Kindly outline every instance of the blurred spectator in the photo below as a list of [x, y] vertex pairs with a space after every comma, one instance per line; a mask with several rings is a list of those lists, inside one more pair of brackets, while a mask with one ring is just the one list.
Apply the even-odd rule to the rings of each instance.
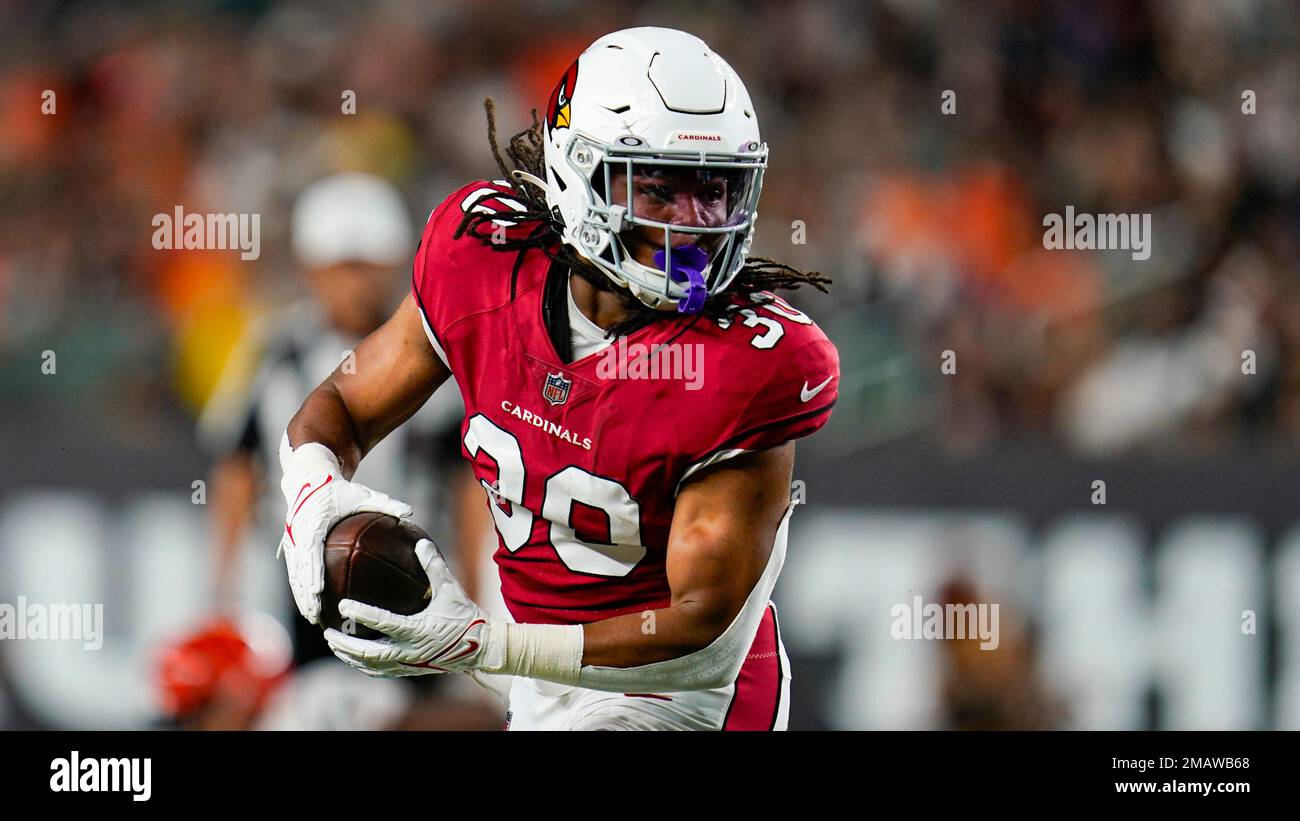
[[[1034, 730], [1061, 729], [1065, 716], [1060, 700], [1046, 691], [1038, 672], [1032, 645], [1016, 611], [1003, 603], [998, 614], [998, 643], [996, 649], [983, 650], [980, 637], [968, 633], [967, 637], [941, 642], [945, 660], [941, 689], [942, 716], [940, 728], [954, 730]], [[965, 607], [985, 599], [969, 580], [957, 576], [946, 582], [939, 594], [941, 606]]]

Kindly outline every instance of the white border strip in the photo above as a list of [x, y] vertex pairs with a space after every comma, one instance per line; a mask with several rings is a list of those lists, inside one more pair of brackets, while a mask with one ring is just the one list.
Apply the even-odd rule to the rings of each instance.
[[445, 366], [450, 370], [452, 370], [445, 353], [439, 344], [428, 322], [424, 311], [417, 302], [416, 307], [420, 314], [423, 328], [431, 345]]

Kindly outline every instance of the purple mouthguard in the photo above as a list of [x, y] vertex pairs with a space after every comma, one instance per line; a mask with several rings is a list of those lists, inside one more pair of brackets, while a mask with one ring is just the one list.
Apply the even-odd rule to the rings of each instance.
[[[678, 301], [678, 313], [697, 314], [703, 307], [707, 297], [707, 288], [703, 272], [709, 262], [708, 254], [702, 249], [696, 246], [681, 246], [672, 250], [672, 269], [668, 272], [672, 281], [688, 283], [688, 294]], [[664, 249], [655, 252], [653, 259], [656, 266], [663, 269], [666, 255]]]

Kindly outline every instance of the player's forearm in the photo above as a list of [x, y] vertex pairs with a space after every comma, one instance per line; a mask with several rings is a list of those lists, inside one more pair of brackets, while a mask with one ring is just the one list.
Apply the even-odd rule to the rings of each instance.
[[757, 579], [751, 583], [732, 574], [709, 572], [713, 564], [707, 551], [695, 551], [694, 573], [681, 573], [671, 607], [624, 615], [579, 626], [492, 624], [490, 630], [495, 669], [485, 669], [606, 691], [653, 693], [713, 689], [734, 683], [754, 640], [784, 555], [768, 553], [754, 569]]
[[742, 613], [723, 629], [717, 625], [721, 613], [692, 604], [677, 604], [672, 607], [621, 616], [579, 626], [570, 626], [493, 623], [491, 641], [499, 644], [492, 657], [498, 660], [484, 670], [614, 692], [672, 692], [721, 687], [735, 680], [756, 627]]
[[328, 380], [310, 394], [298, 412], [290, 422], [286, 430], [291, 446], [295, 448], [309, 442], [319, 443], [334, 453], [339, 460], [343, 477], [351, 479], [366, 449], [360, 431], [342, 396], [334, 385]]
[[612, 667], [631, 667], [678, 658], [705, 648], [719, 637], [734, 616], [738, 607], [723, 615], [718, 607], [704, 608], [697, 602], [687, 602], [664, 608], [623, 615], [590, 623], [584, 625], [583, 665]]
[[306, 442], [317, 442], [332, 451], [339, 460], [344, 478], [351, 479], [361, 459], [387, 435], [412, 416], [451, 375], [450, 369], [436, 356], [425, 335], [419, 310], [409, 295], [385, 324], [359, 344], [354, 353], [353, 369], [340, 368], [310, 394], [287, 428], [290, 445], [295, 448]]

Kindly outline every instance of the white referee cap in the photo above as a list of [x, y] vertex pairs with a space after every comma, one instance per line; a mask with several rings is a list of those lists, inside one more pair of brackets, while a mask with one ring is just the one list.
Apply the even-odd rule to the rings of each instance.
[[397, 190], [388, 182], [369, 174], [349, 173], [324, 178], [309, 185], [300, 195], [295, 205], [292, 220], [292, 241], [295, 254], [303, 265], [313, 268], [345, 262], [365, 262], [380, 265], [399, 265], [406, 262], [412, 249], [412, 230], [407, 210]]

